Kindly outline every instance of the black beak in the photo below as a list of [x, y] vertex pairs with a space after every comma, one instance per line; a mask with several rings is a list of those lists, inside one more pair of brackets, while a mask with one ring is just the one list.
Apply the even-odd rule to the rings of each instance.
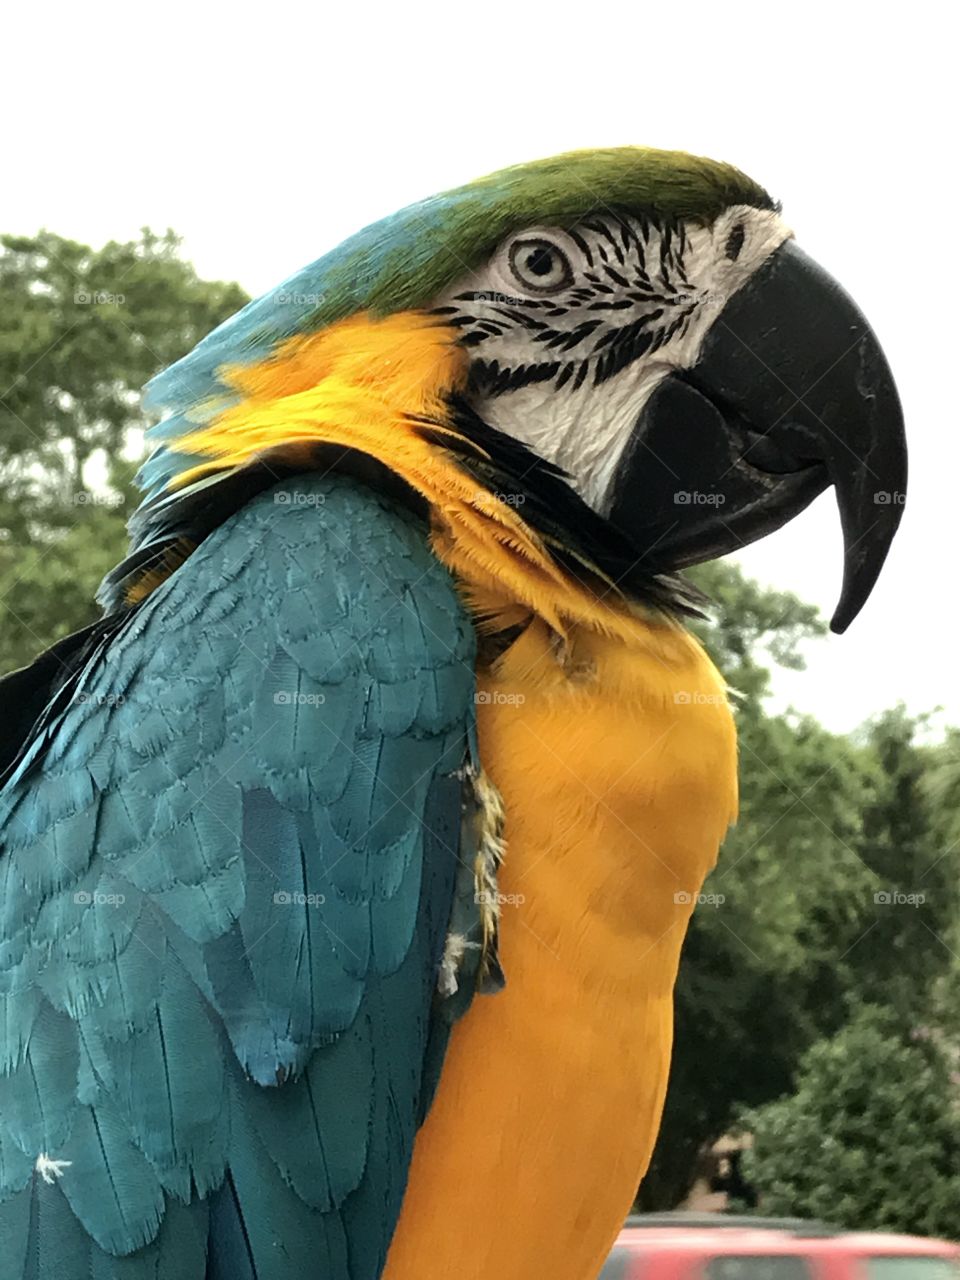
[[709, 330], [695, 367], [668, 376], [649, 398], [618, 471], [609, 517], [643, 552], [642, 565], [661, 573], [727, 554], [783, 526], [831, 483], [836, 489], [845, 545], [843, 588], [830, 627], [843, 632], [866, 601], [882, 567], [903, 511], [907, 468], [902, 413], [890, 369], [869, 324], [843, 289], [792, 242], [785, 242], [726, 305]]

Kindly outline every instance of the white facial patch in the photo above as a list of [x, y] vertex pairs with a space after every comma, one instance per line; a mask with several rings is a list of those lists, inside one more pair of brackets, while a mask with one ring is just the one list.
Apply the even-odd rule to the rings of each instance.
[[484, 267], [459, 279], [438, 301], [433, 314], [448, 317], [473, 355], [470, 401], [481, 418], [519, 440], [567, 472], [580, 495], [599, 512], [605, 511], [619, 460], [648, 397], [664, 376], [694, 364], [705, 336], [729, 300], [792, 233], [774, 211], [732, 205], [708, 227], [689, 221], [671, 224], [601, 213], [568, 230], [535, 226], [509, 237]]

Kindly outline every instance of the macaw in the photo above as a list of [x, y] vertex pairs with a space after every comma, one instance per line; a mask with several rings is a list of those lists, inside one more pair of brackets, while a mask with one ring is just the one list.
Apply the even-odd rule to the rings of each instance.
[[685, 625], [700, 599], [678, 571], [772, 532], [834, 484], [847, 548], [835, 630], [849, 624], [872, 588], [902, 512], [906, 454], [896, 390], [878, 342], [856, 306], [796, 244], [772, 197], [735, 167], [677, 152], [626, 148], [576, 152], [508, 169], [412, 206], [367, 228], [231, 318], [148, 386], [147, 405], [158, 413], [128, 556], [103, 584], [103, 617], [4, 680], [0, 807], [0, 1248], [3, 1276], [34, 1280], [527, 1280], [586, 1280], [597, 1273], [644, 1174], [659, 1123], [671, 1048], [672, 994], [687, 920], [736, 809], [735, 728], [723, 680]]

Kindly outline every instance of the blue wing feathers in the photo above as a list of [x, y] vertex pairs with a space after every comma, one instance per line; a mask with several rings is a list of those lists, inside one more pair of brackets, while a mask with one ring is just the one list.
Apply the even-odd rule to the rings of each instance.
[[[0, 1255], [21, 1280], [283, 1280], [313, 1273], [325, 1280], [376, 1280], [401, 1203], [414, 1135], [429, 1102], [450, 1021], [437, 1002], [437, 973], [458, 880], [462, 766], [471, 752], [474, 636], [450, 578], [433, 557], [418, 519], [344, 478], [302, 477], [295, 482], [310, 499], [286, 504], [266, 492], [210, 536], [113, 636], [76, 680], [72, 701], [59, 702], [0, 796]], [[48, 1184], [34, 1164], [41, 1157], [62, 1162]]]

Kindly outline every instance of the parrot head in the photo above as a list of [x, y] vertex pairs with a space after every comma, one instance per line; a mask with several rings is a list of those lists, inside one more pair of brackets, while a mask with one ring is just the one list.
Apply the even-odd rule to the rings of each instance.
[[902, 515], [907, 465], [901, 412], [891, 372], [868, 322], [838, 284], [799, 248], [772, 198], [733, 166], [677, 152], [622, 148], [572, 153], [507, 169], [410, 207], [362, 231], [224, 324], [148, 387], [149, 402], [168, 414], [154, 431], [161, 444], [146, 467], [149, 509], [168, 492], [181, 458], [172, 442], [214, 417], [230, 399], [224, 369], [267, 362], [290, 338], [327, 329], [350, 317], [425, 316], [452, 332], [468, 368], [455, 396], [471, 417], [561, 474], [587, 517], [607, 523], [650, 575], [667, 573], [735, 550], [781, 527], [831, 484], [836, 488], [845, 544], [844, 586], [831, 626], [843, 631], [869, 596]]

